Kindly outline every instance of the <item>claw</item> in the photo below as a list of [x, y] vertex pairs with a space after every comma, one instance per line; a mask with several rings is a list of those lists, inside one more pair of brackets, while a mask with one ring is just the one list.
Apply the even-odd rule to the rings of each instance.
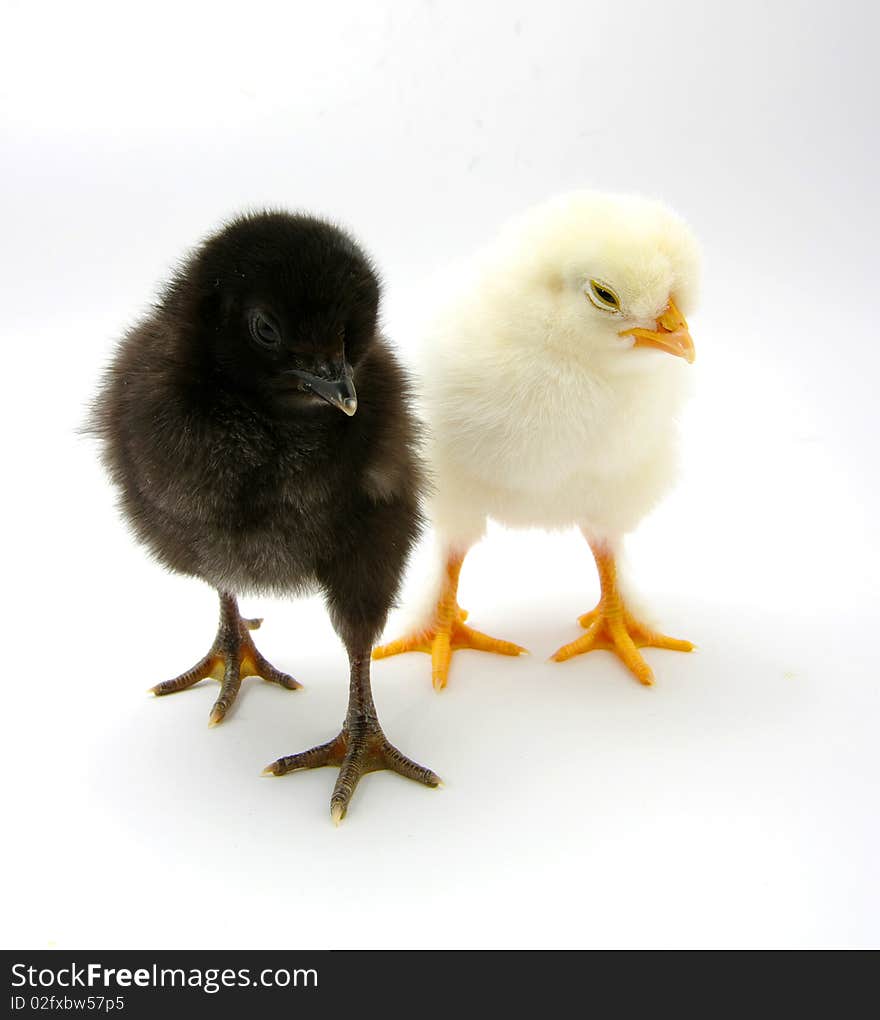
[[221, 594], [221, 618], [216, 638], [208, 654], [189, 670], [170, 680], [160, 683], [149, 689], [153, 695], [160, 697], [190, 688], [204, 679], [212, 677], [221, 681], [221, 691], [209, 715], [209, 726], [213, 727], [222, 722], [236, 699], [243, 679], [248, 676], [257, 676], [290, 690], [297, 690], [301, 685], [292, 677], [276, 669], [258, 651], [249, 632], [258, 629], [263, 619], [245, 619], [240, 616], [234, 596]]
[[601, 595], [599, 603], [594, 609], [579, 617], [578, 623], [587, 630], [580, 638], [558, 649], [552, 657], [553, 661], [561, 662], [596, 649], [603, 649], [613, 651], [644, 686], [651, 686], [654, 682], [653, 672], [638, 650], [643, 647], [655, 647], [686, 652], [692, 651], [694, 646], [691, 642], [666, 636], [653, 630], [635, 618], [627, 609], [618, 587], [615, 557], [608, 545], [591, 541], [591, 546], [599, 572]]
[[432, 686], [439, 691], [446, 687], [453, 651], [469, 649], [516, 657], [528, 650], [512, 642], [496, 639], [465, 625], [468, 613], [457, 604], [458, 579], [464, 556], [448, 558], [446, 565], [446, 581], [435, 611], [434, 619], [431, 626], [407, 637], [373, 649], [372, 658], [376, 660], [412, 651], [419, 651], [432, 655]]
[[281, 758], [264, 769], [262, 774], [279, 776], [302, 769], [335, 766], [340, 769], [331, 799], [330, 813], [333, 824], [338, 825], [344, 817], [357, 785], [363, 776], [374, 771], [391, 771], [431, 787], [439, 787], [441, 780], [434, 772], [410, 760], [387, 740], [377, 723], [360, 729], [353, 734], [346, 728], [333, 740], [304, 752]]
[[445, 583], [436, 607], [432, 626], [409, 636], [376, 648], [372, 653], [372, 659], [380, 659], [412, 651], [420, 651], [431, 655], [432, 662], [431, 677], [434, 689], [439, 691], [446, 687], [453, 652], [462, 649], [470, 649], [511, 656], [522, 654], [526, 649], [511, 642], [498, 640], [464, 625], [469, 614], [457, 604], [458, 581], [464, 556], [449, 555], [445, 567]]
[[226, 710], [219, 708], [215, 705], [209, 717], [208, 726], [212, 728], [220, 724], [224, 719], [226, 715]]
[[448, 621], [437, 617], [433, 626], [426, 630], [373, 649], [372, 658], [376, 660], [412, 651], [424, 652], [432, 656], [432, 686], [439, 691], [446, 687], [453, 652], [464, 649], [488, 652], [513, 657], [528, 653], [527, 649], [512, 642], [497, 639], [467, 626], [463, 622], [467, 615], [456, 603]]

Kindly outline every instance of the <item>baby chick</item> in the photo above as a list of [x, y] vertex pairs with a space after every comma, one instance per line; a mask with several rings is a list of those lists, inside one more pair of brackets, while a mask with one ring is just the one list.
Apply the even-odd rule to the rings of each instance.
[[577, 523], [591, 547], [599, 572], [601, 599], [579, 622], [587, 633], [554, 653], [557, 662], [600, 647], [615, 652], [643, 684], [652, 684], [653, 673], [638, 650], [644, 645], [689, 652], [694, 645], [656, 632], [632, 615], [621, 591], [616, 564], [623, 536], [634, 528], [671, 486], [676, 468], [676, 418], [686, 397], [688, 365], [695, 356], [685, 316], [694, 300], [699, 268], [698, 244], [685, 224], [663, 204], [636, 197], [578, 191], [543, 204], [506, 228], [478, 262], [467, 290], [445, 313], [428, 339], [424, 376], [436, 486], [431, 515], [440, 541], [442, 561], [430, 615], [413, 635], [375, 650], [376, 659], [415, 649], [431, 653], [433, 685], [446, 686], [452, 652], [462, 647], [514, 656], [526, 649], [469, 628], [457, 600], [459, 574], [467, 551], [484, 533], [487, 516], [512, 527], [563, 528]]
[[307, 216], [270, 212], [239, 217], [197, 248], [165, 289], [154, 311], [123, 338], [95, 405], [93, 426], [103, 442], [103, 459], [120, 493], [120, 506], [136, 537], [169, 569], [205, 580], [220, 593], [219, 633], [207, 655], [185, 673], [152, 689], [157, 696], [182, 690], [211, 675], [222, 682], [209, 722], [220, 723], [236, 698], [243, 677], [254, 674], [292, 690], [300, 685], [260, 656], [249, 633], [260, 622], [241, 618], [235, 596], [242, 592], [294, 594], [319, 586], [350, 660], [350, 698], [341, 734], [325, 745], [278, 760], [265, 771], [275, 775], [325, 765], [341, 767], [330, 805], [335, 822], [342, 819], [361, 774], [385, 768], [434, 787], [439, 777], [404, 756], [384, 738], [370, 691], [370, 650], [396, 594], [407, 555], [419, 531], [422, 472], [416, 453], [408, 380], [378, 330], [379, 283], [369, 260], [351, 238], [331, 224]]

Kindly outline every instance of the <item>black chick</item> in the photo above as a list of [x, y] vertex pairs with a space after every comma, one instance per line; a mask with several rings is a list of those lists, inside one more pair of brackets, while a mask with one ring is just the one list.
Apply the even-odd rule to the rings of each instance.
[[220, 723], [236, 698], [242, 677], [255, 674], [293, 690], [300, 685], [260, 656], [249, 633], [260, 622], [241, 618], [235, 596], [243, 592], [293, 594], [319, 586], [350, 659], [350, 705], [340, 734], [329, 743], [276, 761], [266, 771], [274, 775], [325, 765], [341, 767], [331, 801], [331, 814], [336, 823], [343, 817], [360, 776], [385, 768], [434, 787], [439, 777], [405, 757], [386, 740], [377, 718], [370, 685], [370, 652], [396, 594], [407, 555], [419, 531], [421, 474], [406, 376], [378, 331], [379, 282], [370, 262], [353, 240], [335, 226], [308, 216], [269, 212], [240, 217], [203, 243], [181, 266], [150, 316], [124, 336], [96, 401], [92, 426], [103, 441], [103, 459], [121, 494], [121, 508], [136, 536], [167, 568], [203, 579], [219, 591], [220, 630], [207, 656], [189, 671], [152, 689], [158, 695], [174, 693], [212, 675], [223, 683], [209, 722]]

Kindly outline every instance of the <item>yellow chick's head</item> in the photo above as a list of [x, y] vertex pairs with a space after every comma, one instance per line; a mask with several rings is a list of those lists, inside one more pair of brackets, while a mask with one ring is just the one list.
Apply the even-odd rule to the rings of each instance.
[[625, 369], [646, 367], [645, 358], [656, 358], [660, 352], [694, 361], [694, 348], [685, 319], [695, 305], [700, 272], [700, 255], [697, 241], [684, 221], [663, 203], [636, 196], [580, 191], [559, 196], [531, 210], [504, 228], [490, 255], [490, 285], [498, 299], [506, 291], [514, 308], [528, 319], [506, 335], [535, 343], [590, 363]]

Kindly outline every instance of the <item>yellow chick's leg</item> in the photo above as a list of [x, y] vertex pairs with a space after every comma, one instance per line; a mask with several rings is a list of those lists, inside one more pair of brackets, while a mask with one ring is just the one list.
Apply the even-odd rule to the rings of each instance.
[[491, 637], [465, 625], [467, 614], [457, 603], [457, 593], [460, 573], [465, 554], [450, 554], [446, 560], [443, 584], [431, 624], [419, 632], [374, 649], [372, 655], [373, 659], [380, 659], [411, 651], [422, 651], [432, 656], [432, 681], [434, 689], [439, 690], [447, 685], [452, 652], [459, 649], [470, 649], [510, 656], [516, 656], [528, 650], [518, 645]]
[[576, 640], [560, 648], [551, 658], [555, 661], [562, 662], [580, 654], [597, 649], [610, 650], [618, 656], [643, 685], [653, 685], [653, 672], [637, 649], [644, 647], [653, 647], [686, 652], [692, 651], [695, 646], [691, 642], [666, 636], [653, 630], [632, 616], [626, 607], [617, 585], [617, 573], [614, 555], [604, 544], [590, 542], [599, 572], [601, 591], [600, 601], [596, 608], [580, 617], [578, 622], [588, 631]]

